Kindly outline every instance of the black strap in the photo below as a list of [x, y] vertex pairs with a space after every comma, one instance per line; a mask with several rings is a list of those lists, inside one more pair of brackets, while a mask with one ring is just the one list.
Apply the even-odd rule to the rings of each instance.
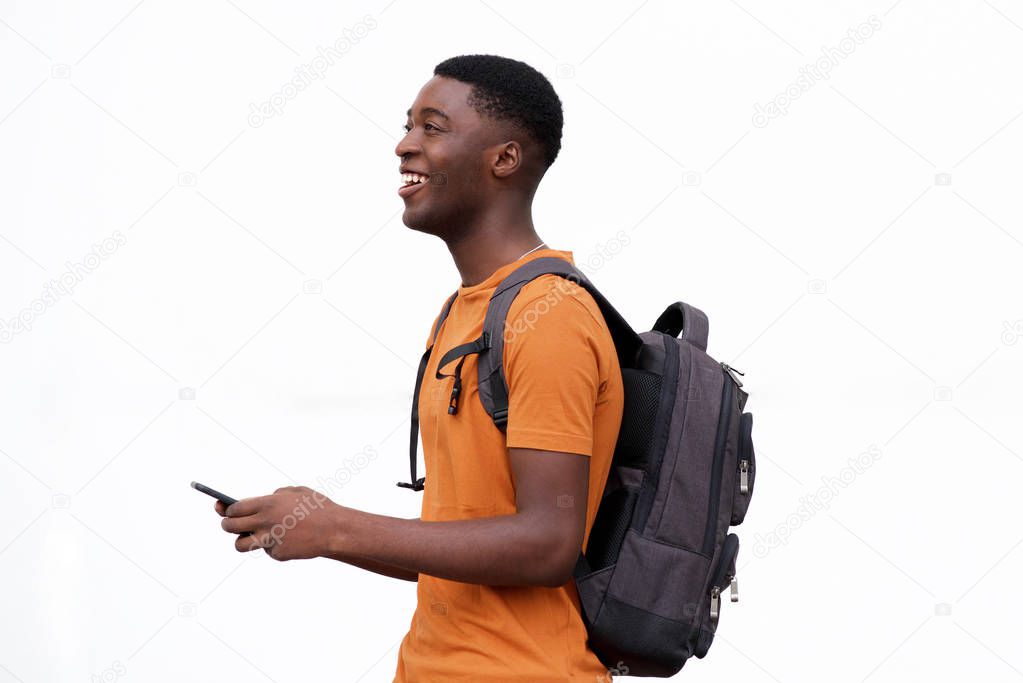
[[423, 378], [425, 374], [425, 369], [442, 324], [447, 317], [454, 300], [458, 294], [456, 290], [446, 301], [436, 322], [431, 343], [422, 355], [418, 369], [412, 401], [410, 435], [410, 482], [397, 482], [397, 486], [407, 488], [416, 491], [423, 491], [425, 483], [425, 477], [417, 477], [418, 442], [419, 438], [419, 419], [418, 402]]
[[437, 380], [452, 376], [441, 372], [440, 370], [452, 361], [461, 357], [464, 361], [464, 356], [482, 352], [490, 348], [490, 336], [487, 332], [483, 332], [480, 337], [470, 342], [464, 343], [453, 348], [446, 352], [441, 358], [438, 364], [436, 375]]
[[410, 442], [410, 469], [411, 477], [409, 482], [396, 482], [399, 487], [409, 488], [415, 491], [424, 490], [425, 477], [417, 478], [417, 453], [419, 424], [418, 405], [418, 396], [427, 363], [433, 347], [432, 343], [423, 354], [418, 368], [414, 394], [412, 400]]
[[490, 351], [481, 357], [478, 369], [479, 397], [485, 409], [491, 416], [495, 425], [504, 432], [507, 428], [509, 401], [507, 385], [503, 365], [504, 335], [507, 315], [513, 301], [523, 286], [542, 275], [549, 274], [557, 275], [585, 289], [592, 297], [603, 315], [613, 341], [622, 369], [635, 367], [637, 355], [643, 344], [642, 340], [620, 314], [584, 274], [571, 263], [559, 257], [539, 257], [524, 264], [508, 275], [495, 289], [489, 303], [483, 326], [485, 334], [490, 334], [492, 342]]
[[588, 561], [584, 554], [581, 552], [577, 559], [573, 572], [573, 578], [580, 579], [586, 576], [592, 572]]
[[[448, 414], [457, 414], [458, 398], [461, 392], [461, 369], [466, 357], [472, 354], [480, 353], [490, 348], [490, 335], [485, 331], [477, 339], [457, 346], [446, 352], [441, 358], [438, 364], [436, 374], [436, 379], [442, 379], [446, 377], [455, 377], [449, 401]], [[440, 370], [456, 358], [460, 359], [453, 374], [443, 374]]]

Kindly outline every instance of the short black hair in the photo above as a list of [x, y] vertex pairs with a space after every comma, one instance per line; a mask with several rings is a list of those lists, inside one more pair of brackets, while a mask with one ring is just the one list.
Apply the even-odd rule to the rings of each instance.
[[434, 75], [451, 78], [472, 86], [467, 103], [481, 114], [508, 121], [531, 136], [544, 152], [545, 168], [553, 164], [560, 150], [563, 124], [562, 103], [548, 79], [538, 71], [524, 62], [500, 56], [475, 54], [452, 57], [438, 64], [434, 70]]

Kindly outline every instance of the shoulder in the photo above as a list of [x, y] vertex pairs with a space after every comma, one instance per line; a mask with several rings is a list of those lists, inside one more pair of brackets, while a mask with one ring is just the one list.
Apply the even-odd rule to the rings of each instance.
[[598, 333], [602, 329], [607, 333], [607, 326], [602, 314], [594, 298], [584, 287], [569, 279], [553, 274], [544, 274], [524, 285], [509, 308], [506, 325], [512, 327], [537, 327], [543, 318], [548, 318], [546, 326], [555, 326], [573, 322], [580, 329]]
[[617, 359], [616, 348], [609, 328], [594, 298], [582, 285], [557, 275], [545, 274], [523, 286], [510, 307], [504, 326], [504, 361], [507, 372], [512, 375], [526, 367], [562, 376], [583, 365], [588, 373], [595, 372], [603, 377], [610, 374]]

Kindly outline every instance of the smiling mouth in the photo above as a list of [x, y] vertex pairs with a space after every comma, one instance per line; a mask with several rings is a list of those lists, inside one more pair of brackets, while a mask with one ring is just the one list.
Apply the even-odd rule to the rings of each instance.
[[[435, 180], [431, 175], [414, 172], [402, 173], [403, 184], [398, 189], [398, 193], [402, 198], [406, 198], [418, 191], [419, 189]], [[443, 185], [444, 174], [440, 173], [438, 179], [442, 181]]]
[[402, 198], [406, 198], [415, 193], [428, 184], [427, 180], [415, 181], [404, 184], [398, 188], [398, 193]]
[[402, 174], [403, 186], [408, 186], [416, 184], [424, 184], [429, 182], [430, 176], [425, 174], [411, 172]]

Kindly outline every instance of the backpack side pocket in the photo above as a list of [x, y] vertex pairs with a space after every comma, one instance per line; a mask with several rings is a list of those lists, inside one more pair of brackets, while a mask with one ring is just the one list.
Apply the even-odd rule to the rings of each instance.
[[746, 515], [753, 491], [756, 469], [755, 454], [752, 439], [752, 414], [745, 412], [740, 415], [737, 466], [734, 486], [733, 503], [730, 525], [735, 526], [742, 523]]

